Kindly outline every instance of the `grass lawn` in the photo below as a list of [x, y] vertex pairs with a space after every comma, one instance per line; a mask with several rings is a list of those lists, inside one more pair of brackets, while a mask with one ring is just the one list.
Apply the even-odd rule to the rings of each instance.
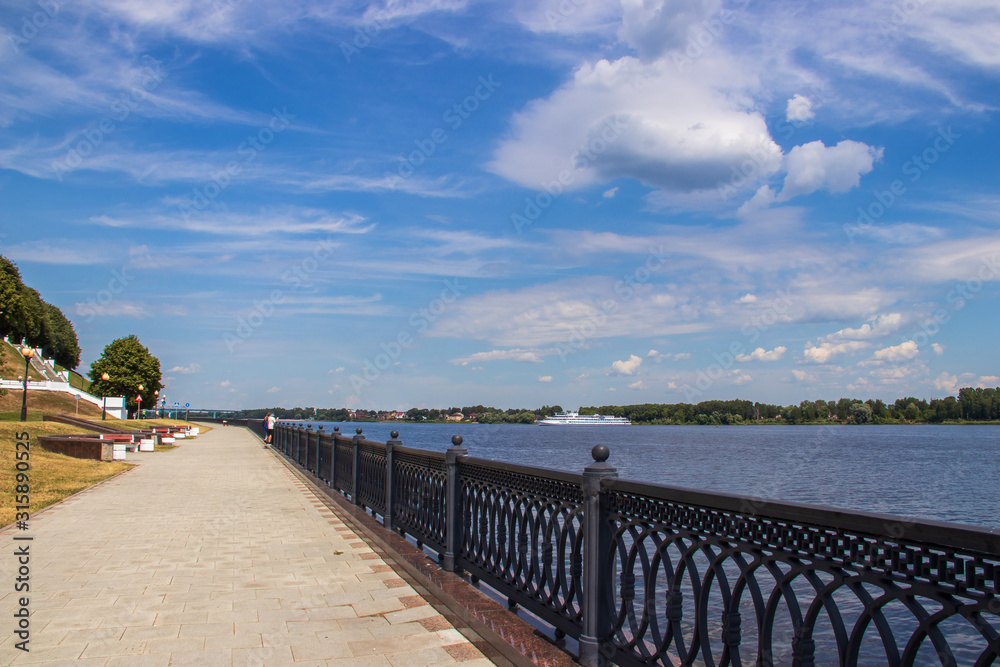
[[79, 433], [79, 427], [49, 422], [37, 422], [22, 423], [0, 422], [0, 501], [0, 526], [6, 526], [15, 520], [15, 471], [17, 433], [28, 432], [30, 439], [30, 513], [36, 512], [71, 495], [132, 467], [130, 463], [119, 461], [108, 462], [73, 458], [47, 451], [37, 445], [37, 437], [41, 435]]

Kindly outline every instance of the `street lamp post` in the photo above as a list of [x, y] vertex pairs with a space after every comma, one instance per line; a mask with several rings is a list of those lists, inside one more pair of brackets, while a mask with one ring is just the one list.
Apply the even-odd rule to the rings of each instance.
[[20, 419], [21, 422], [25, 422], [27, 418], [27, 406], [26, 402], [28, 374], [30, 359], [34, 356], [34, 351], [26, 345], [20, 350], [25, 359], [25, 371], [23, 379], [22, 392], [22, 403]]
[[[102, 385], [102, 420], [106, 420], [106, 386]], [[106, 382], [111, 378], [107, 372], [102, 372], [101, 378], [103, 382]]]
[[138, 388], [137, 399], [137, 419], [141, 419], [141, 393], [143, 389], [143, 385], [139, 383]]

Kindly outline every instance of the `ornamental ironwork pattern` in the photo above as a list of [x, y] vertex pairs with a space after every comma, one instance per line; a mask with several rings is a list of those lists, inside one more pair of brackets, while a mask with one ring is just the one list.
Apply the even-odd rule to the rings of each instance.
[[359, 445], [359, 464], [360, 468], [359, 487], [356, 501], [363, 506], [384, 515], [385, 511], [386, 472], [387, 462], [385, 444], [363, 441]]
[[465, 460], [460, 465], [461, 487], [465, 529], [458, 564], [568, 634], [578, 637], [581, 611], [579, 596], [582, 565], [581, 495], [579, 480], [574, 484], [570, 475], [534, 476], [518, 471], [505, 470], [503, 464], [473, 464]]
[[339, 437], [334, 437], [335, 455], [335, 473], [333, 487], [345, 494], [353, 494], [354, 490], [353, 485], [353, 444], [351, 439]]
[[327, 434], [321, 434], [319, 440], [319, 465], [318, 469], [315, 473], [317, 477], [327, 484], [331, 483], [330, 476], [330, 470], [333, 442], [333, 438]]
[[997, 596], [1000, 561], [997, 555], [908, 542], [894, 537], [769, 517], [765, 515], [706, 507], [669, 499], [669, 494], [643, 495], [613, 489], [607, 493], [607, 516], [614, 537], [605, 567], [616, 575], [607, 581], [606, 593], [614, 602], [612, 630], [603, 648], [608, 658], [621, 665], [660, 664], [751, 665], [989, 665], [1000, 659], [1000, 600]]
[[403, 451], [399, 448], [394, 451], [393, 522], [395, 526], [425, 543], [443, 551], [445, 542], [446, 486], [444, 456], [439, 454], [435, 455], [429, 452], [425, 455], [409, 450]]
[[306, 433], [305, 459], [302, 464], [305, 468], [315, 474], [316, 470], [315, 468], [319, 434], [309, 429]]

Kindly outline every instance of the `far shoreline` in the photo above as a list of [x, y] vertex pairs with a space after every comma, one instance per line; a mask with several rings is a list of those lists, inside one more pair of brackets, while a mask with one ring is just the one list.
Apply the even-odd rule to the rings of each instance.
[[[1000, 425], [1000, 420], [982, 421], [950, 420], [937, 423], [907, 422], [897, 422], [854, 424], [846, 422], [824, 422], [816, 421], [791, 423], [768, 421], [770, 422], [746, 422], [739, 424], [704, 424], [688, 423], [684, 424], [666, 423], [631, 423], [630, 427], [653, 426], [689, 426], [711, 428], [731, 428], [765, 426], [795, 427], [800, 426], [843, 426], [850, 427], [895, 426], [929, 427], [938, 426], [977, 426]], [[499, 423], [468, 421], [452, 421], [430, 420], [415, 421], [399, 420], [372, 420], [332, 421], [308, 419], [280, 419], [279, 422], [290, 423], [370, 424], [439, 424], [501, 426], [539, 426], [543, 424]], [[603, 428], [625, 427], [621, 425], [588, 425]]]

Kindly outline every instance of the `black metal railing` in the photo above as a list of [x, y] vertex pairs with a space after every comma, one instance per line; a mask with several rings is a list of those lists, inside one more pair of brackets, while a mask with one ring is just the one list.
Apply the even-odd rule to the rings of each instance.
[[381, 518], [386, 528], [406, 534], [438, 554], [444, 570], [464, 570], [579, 643], [579, 661], [586, 665], [901, 665], [986, 666], [1000, 662], [1000, 532], [993, 530], [619, 480], [603, 445], [594, 448], [594, 462], [579, 475], [472, 458], [456, 435], [447, 454], [404, 448], [395, 430], [387, 444], [363, 440], [361, 429], [352, 437], [279, 423], [275, 446], [357, 505]]

